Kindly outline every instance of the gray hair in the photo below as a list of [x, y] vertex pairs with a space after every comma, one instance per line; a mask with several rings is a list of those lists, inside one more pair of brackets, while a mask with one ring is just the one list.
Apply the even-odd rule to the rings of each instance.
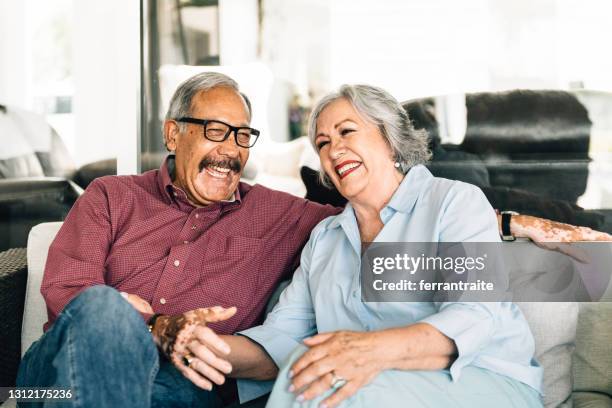
[[[171, 98], [165, 118], [167, 120], [177, 119], [181, 117], [188, 117], [191, 113], [192, 100], [195, 95], [201, 91], [207, 91], [217, 87], [227, 87], [233, 89], [243, 97], [248, 109], [249, 116], [252, 115], [250, 102], [246, 95], [240, 92], [239, 87], [237, 82], [228, 76], [217, 72], [202, 72], [191, 77], [180, 84]], [[186, 123], [179, 123], [179, 129], [184, 132]]]
[[[431, 157], [427, 133], [424, 129], [416, 130], [407, 113], [398, 101], [386, 91], [378, 87], [367, 85], [342, 85], [338, 91], [328, 94], [319, 101], [313, 109], [309, 121], [308, 131], [310, 140], [315, 148], [316, 129], [317, 121], [321, 113], [328, 105], [337, 100], [343, 98], [350, 102], [353, 106], [364, 118], [377, 126], [390, 147], [393, 154], [393, 159], [400, 164], [399, 170], [405, 175], [410, 168], [418, 164], [425, 164]], [[319, 173], [321, 183], [328, 187], [332, 186], [330, 180], [322, 169]]]

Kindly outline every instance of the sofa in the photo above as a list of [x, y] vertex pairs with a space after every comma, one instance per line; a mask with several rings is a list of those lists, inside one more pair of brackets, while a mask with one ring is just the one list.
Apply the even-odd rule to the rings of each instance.
[[[612, 408], [612, 307], [612, 296], [609, 295], [608, 302], [594, 303], [518, 303], [528, 321], [536, 341], [536, 358], [543, 365], [545, 372], [546, 407], [606, 408]], [[29, 234], [27, 251], [28, 273], [22, 329], [21, 344], [22, 355], [42, 334], [42, 327], [47, 318], [45, 303], [40, 292], [40, 288], [49, 245], [61, 226], [61, 222], [39, 224]], [[1, 407], [11, 407], [14, 401], [8, 401]], [[608, 293], [612, 295], [612, 288], [608, 288]]]

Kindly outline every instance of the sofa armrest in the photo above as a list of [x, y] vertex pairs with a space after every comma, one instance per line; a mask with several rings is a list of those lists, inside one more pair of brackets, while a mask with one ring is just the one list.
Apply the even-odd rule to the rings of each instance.
[[26, 352], [33, 342], [37, 340], [43, 333], [43, 326], [47, 319], [47, 312], [44, 299], [41, 294], [40, 290], [49, 247], [62, 225], [62, 222], [51, 222], [37, 225], [31, 229], [28, 239], [27, 250], [28, 275], [25, 299], [21, 339], [21, 346], [22, 356]]
[[83, 189], [71, 181], [63, 178], [55, 177], [30, 177], [24, 178], [0, 179], [0, 204], [12, 202], [20, 202], [45, 195], [56, 195], [61, 194], [63, 199], [74, 202], [78, 196], [83, 193]]
[[74, 182], [84, 189], [96, 178], [108, 175], [117, 175], [117, 160], [114, 158], [94, 162], [84, 165], [77, 170], [73, 178]]
[[9, 250], [0, 252], [0, 305], [3, 315], [0, 321], [0, 343], [3, 347], [0, 351], [0, 385], [5, 387], [14, 386], [21, 355], [21, 333], [27, 275], [26, 248], [14, 248]]
[[0, 251], [12, 248], [26, 246], [28, 233], [33, 226], [48, 221], [59, 221], [63, 220], [78, 197], [82, 194], [83, 190], [70, 180], [59, 178], [41, 177], [43, 178], [27, 178], [5, 179], [0, 180]]

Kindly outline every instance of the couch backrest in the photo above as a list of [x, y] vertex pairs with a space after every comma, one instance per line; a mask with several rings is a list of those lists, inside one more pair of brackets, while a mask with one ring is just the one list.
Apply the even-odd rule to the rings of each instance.
[[[406, 102], [404, 106], [417, 128], [425, 128], [432, 136], [432, 148], [434, 155], [434, 165], [439, 166], [441, 160], [451, 160], [463, 162], [455, 166], [454, 173], [461, 172], [467, 161], [478, 160], [486, 172], [491, 186], [525, 190], [541, 195], [575, 203], [578, 197], [585, 192], [588, 173], [589, 151], [592, 124], [587, 109], [571, 92], [552, 90], [516, 90], [505, 92], [493, 92], [465, 94], [465, 103], [467, 127], [463, 141], [460, 145], [440, 145], [438, 120], [435, 116], [437, 103], [445, 97], [419, 99]], [[450, 158], [442, 158], [440, 152], [454, 152]], [[550, 183], [558, 179], [563, 179], [564, 183]], [[445, 162], [443, 170], [447, 171], [450, 164]], [[464, 157], [458, 157], [457, 152], [462, 153]]]

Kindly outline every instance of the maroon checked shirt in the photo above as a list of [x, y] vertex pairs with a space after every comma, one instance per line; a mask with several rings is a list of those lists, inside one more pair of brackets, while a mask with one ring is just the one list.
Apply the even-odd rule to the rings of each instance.
[[260, 322], [267, 300], [279, 282], [290, 277], [299, 263], [300, 252], [315, 225], [325, 217], [339, 213], [336, 208], [315, 203], [258, 185], [239, 184], [234, 201], [217, 203], [202, 207], [192, 207], [183, 191], [173, 186], [170, 174], [175, 157], [169, 156], [159, 169], [134, 176], [108, 176], [93, 181], [83, 196], [78, 199], [50, 247], [41, 290], [46, 301], [49, 321], [43, 326], [46, 331], [71, 299], [89, 286], [103, 284], [141, 297], [149, 302], [156, 313], [174, 315], [198, 308], [219, 305], [226, 307], [237, 306], [238, 312], [230, 320], [210, 325], [217, 333], [228, 334], [254, 326]]

